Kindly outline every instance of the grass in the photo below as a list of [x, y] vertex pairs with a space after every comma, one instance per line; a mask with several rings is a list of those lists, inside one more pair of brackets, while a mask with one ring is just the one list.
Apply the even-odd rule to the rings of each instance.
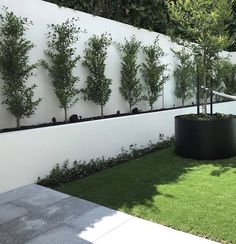
[[171, 147], [142, 157], [100, 172], [86, 178], [66, 184], [60, 187], [56, 188], [56, 190], [100, 204], [115, 209], [149, 220], [187, 232], [225, 243], [236, 243], [236, 158], [214, 161], [199, 161], [177, 157]]

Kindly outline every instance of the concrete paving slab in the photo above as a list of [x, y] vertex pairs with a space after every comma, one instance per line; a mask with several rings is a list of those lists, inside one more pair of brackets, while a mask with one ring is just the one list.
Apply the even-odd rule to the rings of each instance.
[[74, 197], [70, 197], [47, 207], [42, 209], [41, 211], [41, 215], [46, 219], [48, 223], [52, 224], [59, 223], [64, 223], [68, 222], [72, 219], [81, 215], [95, 208], [99, 207], [99, 205], [80, 199]]
[[25, 215], [28, 213], [28, 210], [24, 208], [16, 206], [15, 205], [10, 203], [7, 203], [3, 205], [0, 205], [0, 224], [2, 224], [10, 221]]
[[68, 209], [77, 209], [74, 211], [80, 212], [80, 214], [81, 214], [93, 208], [99, 207], [100, 205], [84, 200], [79, 198], [70, 196], [69, 198], [65, 199], [64, 200], [59, 202], [59, 203], [54, 205], [54, 206], [58, 206], [56, 205], [63, 207], [63, 209], [67, 208]]
[[7, 244], [22, 244], [26, 242], [28, 240], [46, 231], [50, 228], [55, 227], [52, 225], [48, 224], [46, 220], [45, 219], [41, 217], [41, 215], [35, 212], [30, 212], [26, 215], [24, 216], [0, 225], [0, 233], [4, 234], [3, 235], [1, 239], [2, 243]]
[[37, 210], [40, 208], [44, 208], [46, 207], [62, 200], [70, 197], [70, 196], [59, 192], [53, 191], [50, 189], [44, 188], [46, 189], [41, 189], [41, 191], [37, 192], [31, 196], [26, 197], [14, 200], [13, 202], [17, 204], [18, 206], [22, 206], [27, 207], [27, 208], [32, 210], [36, 209]]
[[6, 193], [0, 194], [0, 244], [21, 244], [26, 243], [35, 244], [39, 243], [46, 244], [48, 243], [53, 244], [71, 244], [75, 243], [82, 244], [113, 244], [130, 243], [141, 244], [145, 243], [152, 244], [178, 243], [205, 244], [210, 244], [214, 242], [175, 230], [116, 211], [102, 206], [39, 186], [35, 185], [31, 185]]
[[111, 231], [112, 230], [118, 227], [127, 221], [132, 218], [131, 216], [111, 209], [100, 206], [92, 210], [87, 212], [84, 214], [69, 221], [68, 224], [69, 225], [73, 227], [81, 234], [78, 235], [82, 238], [91, 242], [95, 241], [95, 240]]
[[36, 195], [34, 194], [38, 194], [41, 192], [46, 190], [44, 189], [48, 189], [47, 188], [40, 186], [36, 184], [32, 184], [30, 185], [25, 186], [14, 190], [6, 192], [0, 194], [0, 204], [4, 204], [4, 203], [12, 201], [17, 199], [30, 197]]
[[[0, 233], [6, 233], [2, 240], [4, 244], [21, 244], [30, 239], [50, 229], [54, 228], [58, 225], [62, 224], [67, 221], [80, 215], [94, 208], [98, 207], [98, 205], [87, 201], [72, 197], [69, 197], [58, 202], [45, 208], [38, 208], [32, 209], [32, 206], [26, 205], [30, 210], [28, 214], [20, 218], [15, 219], [5, 224], [0, 225]], [[18, 202], [14, 201], [16, 203]]]
[[3, 233], [0, 233], [0, 244], [5, 244], [1, 241], [4, 239]]
[[[159, 243], [164, 244], [215, 244], [217, 243], [212, 241], [179, 231], [157, 224], [134, 217], [128, 221], [112, 231], [104, 236], [96, 240], [93, 244], [108, 244], [113, 243], [111, 244], [130, 243], [141, 244], [146, 243], [151, 244], [155, 244]], [[86, 234], [89, 235], [89, 232]]]
[[61, 225], [59, 226], [54, 228], [27, 242], [25, 243], [28, 244], [90, 244], [90, 242], [84, 240], [79, 237], [77, 232], [73, 229], [65, 225]]

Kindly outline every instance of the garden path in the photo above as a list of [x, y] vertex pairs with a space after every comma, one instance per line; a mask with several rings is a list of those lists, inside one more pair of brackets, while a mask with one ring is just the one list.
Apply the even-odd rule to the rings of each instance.
[[122, 244], [141, 244], [145, 243], [152, 244], [169, 244], [173, 243], [210, 244], [215, 242], [176, 230], [117, 211], [74, 197], [69, 196], [35, 184], [33, 184], [8, 192], [0, 194], [0, 244], [21, 244], [25, 243], [32, 244]]

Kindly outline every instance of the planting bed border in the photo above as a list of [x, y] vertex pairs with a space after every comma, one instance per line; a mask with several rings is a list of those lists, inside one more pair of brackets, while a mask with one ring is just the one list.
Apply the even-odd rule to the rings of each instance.
[[[75, 123], [79, 123], [97, 120], [100, 120], [114, 118], [129, 116], [144, 114], [151, 113], [159, 112], [168, 111], [179, 109], [192, 108], [196, 106], [197, 105], [185, 105], [187, 106], [182, 106], [166, 108], [156, 109], [152, 111], [151, 110], [145, 111], [139, 111], [138, 113], [134, 113], [132, 114], [128, 113], [114, 114], [106, 115], [102, 118], [101, 116], [91, 117], [84, 118], [80, 119], [76, 122], [72, 122]], [[54, 123], [50, 122], [51, 123], [44, 123], [37, 125], [22, 126], [19, 128], [8, 128], [0, 129], [0, 134], [3, 133], [17, 131], [32, 129], [54, 126], [65, 125], [65, 122], [58, 122]], [[213, 104], [220, 104], [229, 102], [233, 102], [231, 101], [222, 101], [220, 102], [216, 102]]]

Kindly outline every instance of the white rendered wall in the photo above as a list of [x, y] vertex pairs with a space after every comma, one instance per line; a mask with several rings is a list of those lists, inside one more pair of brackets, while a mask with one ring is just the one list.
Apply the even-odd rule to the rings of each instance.
[[231, 62], [234, 64], [236, 64], [236, 52], [230, 52], [229, 54]]
[[[68, 158], [71, 162], [77, 160], [86, 160], [94, 159], [98, 157], [109, 157], [118, 155], [123, 147], [128, 150], [129, 145], [136, 143], [138, 147], [142, 145], [147, 145], [149, 141], [158, 142], [160, 132], [166, 136], [174, 136], [174, 116], [188, 113], [196, 113], [196, 107], [190, 107], [192, 108], [178, 109], [160, 112], [143, 114], [132, 116], [73, 124], [21, 131], [0, 134], [0, 192], [2, 192], [36, 182], [38, 177], [45, 177], [57, 163], [61, 163]], [[236, 115], [236, 101], [214, 105], [214, 111], [228, 113]]]
[[[151, 44], [159, 34], [160, 45], [167, 55], [163, 59], [163, 63], [169, 64], [168, 69], [171, 76], [164, 88], [164, 107], [170, 107], [180, 105], [180, 101], [173, 94], [175, 83], [172, 76], [177, 64], [176, 59], [172, 56], [171, 48], [178, 48], [172, 44], [169, 37], [164, 35], [137, 28], [124, 24], [103, 18], [66, 8], [61, 8], [54, 4], [38, 0], [0, 0], [0, 13], [2, 10], [2, 6], [6, 6], [18, 16], [28, 17], [34, 24], [27, 32], [27, 37], [36, 45], [30, 54], [30, 61], [35, 62], [40, 59], [45, 59], [44, 50], [47, 50], [47, 40], [46, 36], [48, 24], [57, 23], [61, 23], [69, 18], [79, 17], [78, 25], [82, 30], [86, 29], [88, 34], [80, 34], [80, 39], [77, 44], [78, 52], [83, 59], [83, 54], [86, 44], [85, 44], [89, 37], [94, 34], [101, 34], [105, 32], [110, 33], [115, 42], [124, 42], [124, 38], [130, 38], [133, 34], [144, 45]], [[58, 107], [59, 103], [50, 84], [50, 80], [45, 70], [40, 68], [36, 71], [37, 76], [30, 79], [29, 83], [34, 83], [38, 86], [35, 93], [36, 98], [40, 97], [43, 98], [35, 114], [31, 118], [22, 120], [22, 125], [30, 125], [48, 122], [51, 122], [52, 117], [56, 117], [58, 121], [63, 121], [64, 117], [63, 111]], [[120, 79], [120, 54], [114, 44], [108, 50], [107, 68], [106, 71], [108, 77], [112, 79], [112, 93], [109, 101], [105, 107], [104, 114], [114, 114], [118, 109], [122, 112], [128, 112], [128, 106], [119, 93]], [[100, 107], [91, 102], [85, 101], [81, 98], [79, 102], [69, 111], [69, 115], [76, 113], [84, 117], [92, 117], [100, 114]], [[14, 118], [10, 113], [6, 111], [6, 107], [0, 103], [0, 125], [0, 129], [4, 128], [15, 127], [16, 123]], [[87, 71], [79, 62], [74, 72], [81, 79], [78, 85], [80, 89], [85, 86], [85, 82], [87, 75]], [[154, 106], [154, 109], [161, 108], [163, 99], [160, 97]], [[137, 106], [143, 110], [149, 110], [147, 103], [142, 102]], [[139, 62], [141, 63], [143, 59], [142, 54], [139, 54]], [[236, 63], [236, 54], [231, 60]], [[0, 88], [0, 102], [2, 101], [2, 93]], [[193, 102], [196, 99], [190, 99], [189, 103]]]
[[[171, 137], [174, 133], [174, 116], [186, 113], [195, 112], [195, 107], [170, 111], [165, 111], [158, 113], [148, 114], [75, 124], [0, 134], [0, 192], [12, 189], [35, 182], [38, 176], [45, 176], [55, 165], [66, 159], [72, 160], [86, 160], [103, 156], [116, 156], [123, 145], [126, 149], [130, 144], [145, 145], [151, 140], [158, 141], [159, 132]], [[60, 8], [55, 5], [38, 0], [0, 0], [0, 13], [2, 6], [6, 6], [18, 16], [28, 17], [34, 24], [27, 33], [28, 38], [36, 44], [30, 55], [31, 62], [35, 62], [39, 59], [45, 58], [44, 51], [47, 47], [46, 33], [48, 24], [64, 22], [67, 18], [80, 17], [78, 24], [82, 29], [87, 29], [87, 34], [82, 34], [78, 44], [78, 53], [83, 57], [84, 44], [92, 34], [110, 33], [116, 42], [122, 42], [133, 35], [145, 45], [152, 43], [158, 34], [113, 21], [65, 8]], [[47, 73], [41, 69], [37, 69], [37, 75], [29, 81], [38, 85], [35, 96], [44, 98], [32, 119], [23, 119], [22, 124], [27, 125], [50, 122], [52, 117], [56, 117], [58, 121], [63, 120], [63, 112], [58, 107], [58, 102], [50, 85]], [[109, 49], [107, 64], [107, 76], [113, 80], [111, 98], [105, 109], [105, 114], [115, 113], [116, 111], [127, 112], [129, 107], [123, 100], [119, 93], [120, 71], [120, 54], [113, 44]], [[85, 102], [81, 99], [78, 104], [71, 109], [70, 114], [75, 113], [87, 117], [99, 115], [99, 107], [90, 102]], [[160, 45], [167, 54], [163, 59], [164, 63], [169, 64], [169, 70], [172, 75], [177, 63], [170, 50], [174, 46], [166, 35], [160, 35]], [[165, 85], [165, 108], [180, 104], [173, 95], [174, 85], [173, 76]], [[0, 129], [15, 126], [15, 120], [6, 110], [5, 106], [0, 103]], [[215, 111], [236, 114], [236, 102], [215, 105]], [[78, 86], [83, 88], [87, 74], [84, 68], [79, 63], [74, 72], [82, 78]], [[162, 108], [162, 98], [160, 98], [153, 108]], [[236, 53], [232, 53], [231, 61], [236, 64]], [[138, 107], [144, 110], [149, 108], [142, 102]], [[2, 98], [0, 89], [0, 102]], [[142, 60], [141, 54], [138, 61]]]
[[[105, 32], [110, 33], [114, 42], [124, 42], [124, 38], [129, 38], [133, 35], [145, 45], [152, 43], [158, 34], [142, 29], [135, 28], [131, 26], [103, 18], [65, 8], [60, 8], [56, 5], [38, 0], [0, 0], [0, 8], [5, 5], [18, 16], [28, 17], [34, 24], [27, 32], [28, 38], [35, 44], [35, 48], [31, 51], [30, 58], [31, 62], [35, 62], [39, 59], [45, 59], [44, 51], [47, 47], [46, 33], [48, 32], [47, 25], [54, 23], [61, 23], [68, 18], [79, 17], [78, 25], [83, 29], [87, 29], [87, 34], [81, 34], [77, 45], [79, 54], [83, 57], [83, 52], [85, 47], [85, 43], [92, 34], [101, 34]], [[38, 85], [37, 91], [35, 97], [39, 97], [43, 98], [41, 103], [34, 116], [29, 119], [24, 119], [21, 125], [28, 125], [42, 123], [51, 121], [52, 117], [56, 117], [58, 121], [63, 121], [63, 111], [58, 108], [58, 101], [53, 92], [53, 90], [49, 83], [49, 79], [46, 71], [38, 68], [37, 76], [32, 78], [31, 82]], [[109, 114], [116, 113], [117, 109], [123, 112], [128, 112], [128, 105], [122, 98], [119, 92], [120, 78], [120, 54], [114, 44], [108, 50], [107, 68], [106, 71], [108, 77], [112, 79], [112, 94], [110, 100], [105, 107], [104, 114]], [[100, 114], [100, 107], [91, 102], [84, 102], [81, 98], [79, 103], [70, 110], [69, 114], [75, 113], [87, 117], [96, 116]], [[172, 74], [174, 68], [175, 62], [170, 51], [171, 43], [168, 36], [160, 35], [160, 44], [163, 49], [168, 55], [163, 58], [163, 62], [170, 64], [169, 69]], [[5, 105], [0, 105], [0, 128], [15, 127], [15, 120], [6, 110]], [[173, 95], [173, 80], [172, 78], [165, 84], [165, 107], [171, 107], [176, 104], [176, 100]], [[87, 76], [87, 70], [79, 63], [74, 72], [76, 75], [80, 76], [81, 80], [78, 87], [83, 87]], [[138, 107], [144, 110], [149, 109], [143, 101]], [[161, 97], [154, 107], [159, 109], [162, 105]], [[142, 56], [140, 53], [139, 59], [141, 62]], [[2, 100], [1, 91], [0, 92], [0, 100]]]

